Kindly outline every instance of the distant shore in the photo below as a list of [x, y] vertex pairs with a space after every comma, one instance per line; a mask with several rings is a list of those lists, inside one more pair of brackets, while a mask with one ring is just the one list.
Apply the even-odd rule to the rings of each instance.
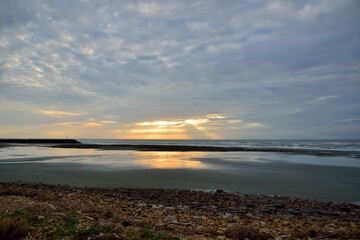
[[[141, 235], [146, 234], [154, 236], [162, 235], [161, 231], [181, 239], [324, 239], [360, 239], [360, 206], [346, 203], [325, 203], [288, 197], [247, 195], [242, 196], [218, 190], [209, 193], [198, 191], [162, 189], [97, 188], [83, 188], [60, 185], [31, 184], [19, 183], [0, 183], [0, 218], [5, 219], [22, 219], [31, 224], [27, 239], [61, 238], [82, 239], [130, 239], [129, 234], [136, 234], [131, 238], [142, 239], [137, 234]], [[174, 238], [158, 238], [162, 239], [176, 239]]]

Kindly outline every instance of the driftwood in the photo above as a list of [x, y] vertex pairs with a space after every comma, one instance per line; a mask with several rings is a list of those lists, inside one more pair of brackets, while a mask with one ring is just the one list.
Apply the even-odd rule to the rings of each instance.
[[189, 226], [193, 228], [195, 228], [195, 225], [192, 223], [188, 223], [178, 222], [177, 220], [174, 220], [170, 221], [159, 224], [154, 225], [154, 230], [156, 230], [156, 228], [159, 228], [172, 224], [176, 225]]

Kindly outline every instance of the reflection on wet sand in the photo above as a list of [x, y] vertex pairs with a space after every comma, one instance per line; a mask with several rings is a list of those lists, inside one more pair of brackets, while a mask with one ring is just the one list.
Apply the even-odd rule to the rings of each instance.
[[157, 169], [198, 169], [207, 168], [206, 164], [195, 159], [200, 157], [205, 154], [201, 152], [148, 152], [142, 152], [134, 152], [138, 160], [135, 160], [135, 164], [138, 165], [152, 168]]
[[180, 152], [128, 151], [115, 151], [92, 149], [74, 149], [58, 148], [36, 147], [14, 147], [12, 148], [5, 148], [1, 150], [0, 160], [0, 164], [23, 163], [74, 163], [86, 165], [88, 167], [94, 167], [100, 169], [129, 169], [133, 168], [174, 169], [202, 169], [208, 167], [207, 164], [195, 159], [207, 154], [204, 152]]

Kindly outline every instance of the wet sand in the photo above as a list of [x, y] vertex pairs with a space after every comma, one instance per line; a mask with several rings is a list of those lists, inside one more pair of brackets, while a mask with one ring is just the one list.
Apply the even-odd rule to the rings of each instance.
[[83, 149], [73, 148], [57, 148], [24, 145], [0, 148], [0, 182], [13, 182], [17, 181], [37, 183], [66, 184], [77, 186], [119, 187], [148, 188], [197, 189], [207, 190], [212, 189], [218, 189], [245, 194], [256, 194], [289, 196], [324, 201], [338, 201], [356, 203], [360, 203], [360, 162], [358, 158], [345, 157], [301, 155], [295, 154], [253, 152], [200, 152], [140, 151], [110, 150], [87, 148]]
[[226, 171], [206, 169], [114, 169], [104, 168], [75, 163], [33, 163], [29, 164], [0, 164], [0, 182], [12, 182], [16, 181], [38, 183], [65, 184], [77, 186], [120, 187], [147, 188], [198, 189], [223, 189], [227, 191], [244, 193], [289, 196], [326, 201], [358, 202], [360, 198], [360, 180], [359, 169], [355, 168], [324, 166], [312, 166], [300, 164], [274, 163], [276, 164], [243, 163], [235, 168]]

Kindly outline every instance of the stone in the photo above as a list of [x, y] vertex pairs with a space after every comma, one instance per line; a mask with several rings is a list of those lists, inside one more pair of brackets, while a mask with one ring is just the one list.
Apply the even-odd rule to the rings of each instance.
[[165, 220], [168, 221], [177, 221], [176, 217], [172, 215], [168, 215]]
[[232, 216], [232, 214], [230, 213], [224, 212], [226, 213], [221, 214], [221, 217], [224, 218], [228, 218]]
[[173, 207], [165, 207], [165, 210], [175, 210], [177, 208]]
[[256, 206], [256, 204], [254, 203], [247, 203], [246, 206], [248, 208], [255, 208]]
[[163, 214], [164, 212], [160, 210], [156, 210], [155, 213], [158, 214]]
[[124, 220], [126, 221], [122, 221], [121, 224], [122, 226], [127, 227], [132, 225], [132, 223], [128, 221]]

